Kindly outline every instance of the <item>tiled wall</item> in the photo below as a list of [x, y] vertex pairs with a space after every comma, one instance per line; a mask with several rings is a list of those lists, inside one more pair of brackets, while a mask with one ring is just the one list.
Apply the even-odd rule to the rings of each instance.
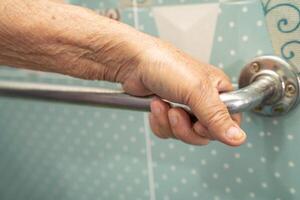
[[[300, 149], [299, 125], [300, 113], [297, 109], [283, 117], [267, 118], [248, 113], [244, 115], [244, 128], [248, 134], [248, 142], [239, 148], [230, 148], [213, 141], [209, 146], [203, 147], [190, 146], [174, 140], [160, 140], [153, 136], [147, 122], [147, 114], [137, 112], [85, 106], [7, 98], [0, 97], [0, 199], [26, 200], [49, 199], [79, 200], [104, 199], [136, 200], [140, 199], [165, 200], [199, 199], [204, 200], [300, 200], [299, 158], [298, 153]], [[260, 1], [256, 0], [225, 1], [193, 0], [138, 0], [134, 2], [127, 0], [102, 0], [75, 0], [70, 3], [82, 5], [96, 10], [100, 13], [111, 16], [131, 25], [140, 30], [167, 40], [196, 57], [207, 61], [223, 69], [236, 84], [240, 70], [247, 61], [255, 56], [277, 52], [276, 45], [272, 46], [271, 37], [268, 32], [264, 10]], [[114, 88], [119, 86], [102, 82], [90, 82], [57, 75], [2, 68], [0, 72], [0, 79], [80, 85], [88, 85]]]

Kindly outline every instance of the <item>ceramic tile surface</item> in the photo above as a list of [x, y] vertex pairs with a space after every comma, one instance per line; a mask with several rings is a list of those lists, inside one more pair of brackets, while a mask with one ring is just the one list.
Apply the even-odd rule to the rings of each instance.
[[[0, 97], [0, 200], [43, 199], [48, 200], [121, 199], [136, 200], [140, 199], [161, 200], [177, 200], [188, 199], [211, 200], [300, 200], [299, 157], [298, 153], [300, 141], [299, 133], [300, 127], [298, 121], [300, 114], [299, 108], [282, 117], [268, 118], [249, 113], [244, 114], [243, 127], [248, 134], [247, 143], [238, 148], [231, 148], [213, 141], [209, 146], [201, 147], [190, 146], [174, 140], [161, 140], [152, 135], [147, 122], [147, 114], [138, 112], [86, 106]], [[272, 6], [283, 2], [291, 4], [299, 10], [299, 4], [287, 1], [229, 0], [216, 1], [202, 0], [102, 0], [74, 0], [69, 3], [86, 6], [102, 14], [118, 19], [140, 30], [172, 42], [177, 46], [197, 58], [205, 60], [223, 69], [236, 84], [241, 67], [256, 55], [271, 54], [280, 55], [282, 43], [278, 43], [272, 27], [277, 24], [266, 10], [268, 1]], [[104, 82], [84, 81], [59, 75], [7, 68], [3, 67], [0, 71], [0, 79], [78, 85], [98, 86], [118, 89], [119, 85]], [[296, 63], [299, 56], [296, 45], [287, 49], [295, 55], [289, 59]], [[280, 34], [281, 38], [292, 37], [289, 33], [287, 37]], [[295, 26], [295, 31], [299, 33], [299, 27]], [[295, 37], [289, 41], [299, 40]], [[279, 39], [284, 43], [287, 39]], [[180, 20], [173, 19], [180, 16]]]

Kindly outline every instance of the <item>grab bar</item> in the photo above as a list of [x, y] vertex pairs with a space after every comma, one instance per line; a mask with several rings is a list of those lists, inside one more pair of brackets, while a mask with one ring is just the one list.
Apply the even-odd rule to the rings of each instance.
[[[236, 113], [246, 111], [252, 109], [257, 112], [266, 115], [276, 115], [284, 113], [288, 111], [297, 103], [299, 91], [298, 77], [295, 69], [291, 68], [291, 66], [283, 60], [274, 56], [263, 56], [255, 59], [245, 66], [240, 76], [239, 85], [241, 89], [234, 91], [220, 94], [220, 98], [227, 107], [230, 113]], [[0, 81], [0, 95], [5, 96], [23, 97], [30, 98], [65, 102], [94, 105], [107, 106], [135, 110], [146, 111], [150, 111], [150, 102], [154, 96], [142, 97], [136, 97], [125, 93], [121, 90], [111, 90], [92, 87], [70, 86], [36, 83], [31, 83], [7, 81]], [[189, 106], [164, 100], [175, 107], [180, 107], [191, 113]]]

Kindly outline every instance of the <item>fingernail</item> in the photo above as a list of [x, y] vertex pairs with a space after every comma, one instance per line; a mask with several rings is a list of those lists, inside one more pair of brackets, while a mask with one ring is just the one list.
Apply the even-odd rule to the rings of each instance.
[[178, 122], [178, 116], [177, 118], [176, 114], [174, 114], [170, 113], [169, 118], [171, 126], [175, 126]]
[[240, 129], [234, 126], [232, 126], [232, 127], [228, 129], [226, 133], [226, 137], [231, 140], [235, 140], [238, 141], [245, 137], [245, 133]]

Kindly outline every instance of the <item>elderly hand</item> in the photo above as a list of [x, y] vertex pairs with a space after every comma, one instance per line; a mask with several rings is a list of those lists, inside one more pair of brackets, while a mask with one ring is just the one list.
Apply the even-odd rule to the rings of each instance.
[[126, 92], [135, 95], [142, 96], [152, 94], [171, 101], [184, 104], [189, 106], [199, 121], [193, 124], [190, 119], [189, 115], [182, 109], [178, 108], [171, 108], [168, 104], [157, 98], [151, 103], [150, 123], [154, 133], [161, 138], [175, 138], [187, 143], [197, 145], [205, 145], [211, 140], [218, 140], [226, 144], [233, 146], [237, 146], [244, 142], [246, 138], [246, 134], [239, 128], [240, 119], [240, 115], [234, 115], [230, 116], [226, 107], [221, 101], [218, 93], [232, 90], [232, 86], [227, 76], [220, 70], [207, 64], [197, 61], [170, 45], [156, 39], [152, 45], [139, 53], [132, 61], [133, 65], [128, 65], [125, 69], [126, 73], [120, 79]]
[[172, 108], [166, 103], [157, 98], [151, 104], [150, 124], [154, 133], [161, 138], [175, 138], [194, 145], [205, 145], [211, 140], [217, 140], [232, 146], [238, 146], [245, 141], [246, 135], [239, 126], [240, 120], [240, 115], [230, 116], [225, 106], [218, 97], [220, 92], [233, 90], [231, 84], [227, 76], [221, 71], [214, 67], [196, 60], [170, 45], [158, 39], [142, 33], [122, 23], [100, 16], [89, 10], [80, 7], [44, 0], [2, 0], [0, 4], [0, 64], [65, 74], [80, 78], [112, 81], [122, 83], [124, 90], [131, 95], [143, 96], [153, 94], [171, 101], [188, 105], [199, 121], [193, 124], [185, 111], [178, 108]]

